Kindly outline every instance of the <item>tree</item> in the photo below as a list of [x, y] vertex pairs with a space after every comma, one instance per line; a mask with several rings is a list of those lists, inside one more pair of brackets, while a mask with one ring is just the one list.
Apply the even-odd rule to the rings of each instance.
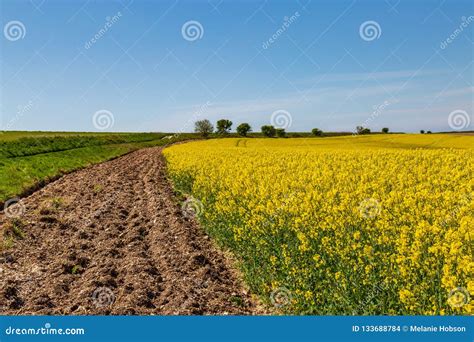
[[217, 133], [221, 134], [225, 134], [229, 133], [230, 130], [232, 125], [232, 121], [225, 119], [220, 119], [222, 120], [218, 120], [216, 126]]
[[432, 134], [432, 131], [428, 130], [427, 133], [428, 134]]
[[364, 134], [368, 134], [372, 131], [369, 130], [371, 129], [365, 128], [362, 126], [357, 126], [356, 128], [357, 134], [361, 134], [360, 135]]
[[385, 127], [386, 128], [382, 128], [381, 132], [382, 130], [382, 133], [388, 133], [389, 132], [389, 128]]
[[276, 128], [275, 130], [274, 126], [269, 125], [265, 125], [261, 127], [261, 131], [265, 136], [270, 137], [274, 137], [276, 133]]
[[420, 130], [420, 134], [424, 134], [426, 132], [424, 130]]
[[277, 128], [276, 131], [275, 129], [277, 137], [285, 137], [286, 135], [285, 129], [281, 128]]
[[203, 137], [206, 137], [214, 131], [214, 127], [213, 126], [209, 120], [205, 119], [206, 120], [200, 120], [195, 122], [195, 131], [196, 133], [200, 133]]
[[238, 134], [245, 137], [246, 135], [247, 137], [247, 133], [251, 131], [251, 126], [247, 123], [242, 123], [236, 129]]
[[317, 128], [313, 128], [312, 130], [312, 134], [315, 136], [322, 136], [323, 132], [323, 131]]

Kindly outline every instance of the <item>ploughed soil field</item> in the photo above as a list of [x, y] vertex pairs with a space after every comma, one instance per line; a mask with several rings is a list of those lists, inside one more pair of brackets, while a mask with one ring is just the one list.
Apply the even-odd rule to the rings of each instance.
[[69, 174], [50, 184], [11, 207], [16, 217], [2, 212], [0, 218], [3, 234], [11, 234], [12, 246], [2, 249], [0, 256], [0, 314], [14, 315], [43, 314], [63, 314], [72, 315], [95, 314], [133, 315], [168, 314], [255, 314], [261, 311], [242, 285], [223, 253], [216, 248], [194, 219], [183, 215], [179, 201], [175, 199], [171, 186], [165, 176], [164, 161], [159, 146], [136, 151], [122, 157]]

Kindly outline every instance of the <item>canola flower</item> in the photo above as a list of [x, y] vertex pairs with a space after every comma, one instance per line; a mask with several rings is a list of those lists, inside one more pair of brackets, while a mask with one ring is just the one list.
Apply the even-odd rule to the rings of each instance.
[[201, 222], [214, 238], [237, 257], [246, 280], [252, 290], [267, 298], [278, 289], [286, 288], [290, 302], [278, 309], [284, 312], [296, 314], [473, 314], [474, 274], [473, 238], [474, 230], [474, 137], [457, 135], [380, 135], [330, 138], [268, 139], [226, 139], [202, 141], [172, 146], [164, 151], [169, 173], [177, 188], [192, 195], [202, 203]]

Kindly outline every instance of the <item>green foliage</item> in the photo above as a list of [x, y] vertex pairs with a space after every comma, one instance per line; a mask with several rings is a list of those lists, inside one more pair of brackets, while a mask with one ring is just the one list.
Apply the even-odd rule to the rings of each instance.
[[25, 225], [23, 221], [17, 218], [12, 219], [4, 225], [0, 227], [0, 252], [13, 247], [15, 243], [15, 240], [21, 240], [25, 238], [25, 234], [22, 229], [24, 225]]
[[14, 219], [11, 223], [11, 230], [14, 236], [19, 239], [24, 239], [25, 237], [25, 235], [21, 227], [22, 225], [21, 221], [17, 220], [19, 219]]
[[209, 120], [205, 119], [206, 120], [200, 120], [195, 122], [195, 132], [200, 134], [201, 136], [206, 137], [214, 131], [214, 127], [213, 126]]
[[63, 207], [64, 201], [61, 197], [55, 197], [51, 199], [51, 207], [53, 210], [57, 210]]
[[82, 269], [83, 268], [79, 265], [74, 265], [71, 269], [71, 274], [74, 274], [72, 275], [79, 273]]
[[424, 130], [420, 130], [420, 134], [424, 134], [426, 132]]
[[261, 131], [264, 136], [270, 137], [274, 137], [276, 134], [276, 128], [275, 130], [274, 126], [269, 125], [265, 125], [261, 127]]
[[13, 240], [14, 242], [14, 239], [19, 239], [21, 240], [25, 238], [25, 235], [22, 229], [23, 225], [24, 225], [22, 221], [20, 219], [14, 218], [9, 222], [5, 225], [5, 229], [3, 233], [4, 238]]
[[357, 126], [356, 128], [357, 134], [362, 135], [366, 134], [370, 134], [371, 132], [372, 131], [368, 128], [364, 128], [363, 126]]
[[279, 137], [286, 137], [286, 134], [285, 129], [281, 128], [278, 128], [274, 131], [276, 131], [276, 136]]
[[238, 307], [242, 307], [244, 306], [244, 302], [241, 296], [237, 295], [234, 295], [230, 296], [229, 300], [234, 306]]
[[317, 128], [313, 128], [312, 130], [312, 134], [315, 136], [322, 136], [323, 132], [323, 131]]
[[8, 237], [4, 237], [2, 244], [0, 244], [0, 251], [12, 248], [14, 245], [14, 238], [11, 236], [6, 236]]
[[251, 130], [251, 126], [247, 123], [243, 123], [239, 125], [236, 130], [237, 130], [237, 133], [241, 136], [247, 136], [247, 135]]
[[101, 192], [103, 188], [104, 187], [100, 184], [95, 184], [93, 188], [93, 192], [96, 194]]
[[383, 129], [382, 127], [382, 131], [381, 129], [382, 133], [386, 133], [385, 134], [389, 132], [389, 128], [385, 127]]
[[233, 124], [232, 121], [225, 119], [220, 119], [222, 120], [218, 120], [216, 124], [217, 133], [220, 134], [226, 134], [230, 132], [232, 124]]

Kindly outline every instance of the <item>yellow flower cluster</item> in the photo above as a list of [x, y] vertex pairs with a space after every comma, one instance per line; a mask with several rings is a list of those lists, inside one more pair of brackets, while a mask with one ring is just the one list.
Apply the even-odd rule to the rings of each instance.
[[239, 260], [247, 282], [253, 290], [267, 298], [275, 289], [285, 287], [291, 294], [291, 302], [281, 309], [289, 313], [323, 314], [474, 314], [474, 307], [468, 295], [474, 296], [474, 260], [473, 251], [474, 217], [474, 137], [457, 135], [411, 135], [407, 134], [326, 138], [272, 139], [225, 139], [202, 141], [172, 146], [164, 151], [169, 173], [176, 187], [190, 194], [202, 202], [201, 222], [215, 239], [233, 252]]

